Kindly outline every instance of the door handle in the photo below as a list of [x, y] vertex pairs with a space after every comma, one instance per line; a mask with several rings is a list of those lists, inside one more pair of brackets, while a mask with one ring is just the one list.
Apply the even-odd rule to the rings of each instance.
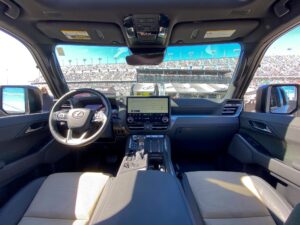
[[31, 125], [26, 129], [25, 134], [27, 134], [32, 133], [43, 129], [45, 127], [45, 123], [36, 123]]
[[36, 128], [28, 127], [27, 130], [25, 131], [25, 135], [26, 134], [30, 133], [35, 132], [44, 128], [44, 126], [41, 126]]
[[272, 134], [272, 132], [266, 124], [261, 122], [255, 121], [249, 121], [249, 123], [253, 129], [254, 129], [264, 132], [271, 134]]

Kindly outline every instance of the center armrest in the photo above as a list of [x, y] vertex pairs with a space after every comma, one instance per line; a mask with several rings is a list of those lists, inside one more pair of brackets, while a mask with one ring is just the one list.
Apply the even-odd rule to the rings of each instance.
[[192, 225], [193, 221], [183, 193], [176, 178], [169, 174], [156, 171], [134, 171], [127, 173], [121, 174], [112, 181], [110, 188], [100, 200], [99, 204], [94, 213], [93, 224], [102, 225], [142, 225], [177, 225]]

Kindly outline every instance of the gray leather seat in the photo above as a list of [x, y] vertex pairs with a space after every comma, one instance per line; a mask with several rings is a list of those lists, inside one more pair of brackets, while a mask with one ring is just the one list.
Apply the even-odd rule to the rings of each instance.
[[101, 173], [56, 173], [58, 174], [53, 174], [46, 178], [41, 178], [32, 182], [20, 191], [0, 212], [0, 224], [11, 225], [85, 225], [89, 222], [102, 191], [109, 178], [108, 176]]
[[194, 214], [199, 223], [199, 224], [214, 225], [275, 225], [274, 216], [279, 221], [285, 223], [293, 209], [291, 205], [265, 181], [258, 177], [254, 176], [250, 176], [244, 173], [226, 172], [189, 172], [183, 175], [183, 186], [192, 208]]
[[46, 178], [39, 179], [28, 185], [16, 195], [0, 214], [0, 224], [7, 225], [99, 225], [150, 225], [154, 224], [159, 225], [194, 225], [194, 221], [182, 189], [176, 177], [168, 173], [164, 173], [157, 171], [130, 171], [108, 180], [108, 177], [100, 173], [68, 173], [54, 174]]

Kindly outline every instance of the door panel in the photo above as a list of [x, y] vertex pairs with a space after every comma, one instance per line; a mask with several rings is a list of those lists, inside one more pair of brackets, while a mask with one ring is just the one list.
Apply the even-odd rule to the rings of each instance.
[[276, 187], [276, 188], [288, 201], [293, 206], [297, 205], [300, 201], [300, 170], [298, 166], [300, 159], [300, 118], [285, 115], [265, 113], [243, 112], [240, 116], [240, 126], [239, 133], [235, 135], [229, 147], [229, 154], [245, 165], [251, 165], [252, 169], [255, 168], [255, 171], [260, 171], [260, 167], [272, 176], [266, 176], [262, 174], [264, 178], [269, 178], [273, 177], [271, 180]]
[[[243, 112], [240, 117], [240, 134], [248, 136], [259, 144], [269, 153], [271, 157], [283, 161], [287, 165], [294, 167], [296, 167], [300, 161], [300, 140], [299, 136], [300, 132], [300, 118], [286, 115], [275, 114], [265, 113], [259, 113]], [[270, 131], [265, 131], [258, 129], [254, 126], [253, 127], [253, 122], [260, 123], [267, 127]]]
[[30, 181], [38, 177], [47, 175], [51, 173], [55, 172], [55, 164], [70, 153], [70, 148], [60, 144], [52, 139], [48, 127], [48, 113], [43, 113], [41, 114], [34, 114], [23, 116], [13, 116], [0, 118], [0, 182], [0, 207], [8, 201], [16, 192]]
[[18, 116], [11, 116], [0, 118], [0, 159], [2, 166], [6, 165], [35, 152], [39, 150], [44, 144], [48, 142], [51, 137], [48, 128], [48, 113], [41, 113], [39, 114], [34, 114]]
[[243, 112], [240, 117], [240, 129], [238, 134], [236, 134], [229, 148], [229, 153], [244, 164], [259, 165], [272, 175], [280, 183], [277, 183], [277, 188], [289, 201], [293, 205], [297, 204], [300, 200], [300, 198], [295, 198], [290, 196], [300, 196], [300, 170], [299, 166], [300, 158], [300, 118], [287, 115], [265, 113]]
[[257, 148], [257, 145], [253, 145], [251, 141], [250, 142], [240, 134], [236, 134], [233, 139], [229, 147], [229, 154], [230, 154], [241, 162], [245, 164], [255, 164], [260, 166], [264, 168], [270, 172], [273, 176], [285, 183], [295, 185], [300, 187], [300, 171], [292, 167], [287, 165], [282, 161], [275, 158], [270, 155], [263, 152]]

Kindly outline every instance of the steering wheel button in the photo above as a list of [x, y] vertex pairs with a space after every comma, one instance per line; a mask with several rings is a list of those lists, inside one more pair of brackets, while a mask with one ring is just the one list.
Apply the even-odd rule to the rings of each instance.
[[66, 118], [66, 114], [64, 113], [60, 113], [56, 116], [60, 119], [62, 119]]

